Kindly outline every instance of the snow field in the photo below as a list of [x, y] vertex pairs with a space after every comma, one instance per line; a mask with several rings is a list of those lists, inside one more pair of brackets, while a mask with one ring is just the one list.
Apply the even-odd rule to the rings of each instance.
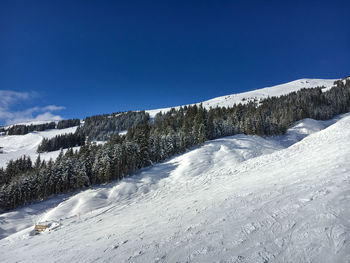
[[[52, 138], [58, 135], [70, 133], [74, 133], [78, 126], [64, 129], [54, 129], [45, 131], [37, 132], [32, 132], [25, 135], [0, 136], [0, 147], [3, 147], [3, 152], [0, 156], [0, 167], [6, 168], [8, 161], [17, 159], [24, 155], [29, 156], [33, 163], [38, 155], [36, 151], [41, 142], [44, 138]], [[60, 151], [52, 151], [54, 152], [42, 153], [40, 154], [41, 160], [48, 160], [51, 158], [54, 160], [58, 155]]]
[[[84, 191], [72, 196], [60, 196], [0, 215], [1, 234], [7, 237], [0, 240], [0, 250], [3, 262], [154, 262], [350, 262], [349, 226], [350, 222], [350, 114], [346, 114], [329, 121], [318, 121], [307, 119], [299, 122], [283, 136], [264, 138], [256, 136], [237, 135], [208, 142], [200, 147], [144, 170], [132, 177]], [[40, 235], [32, 236], [34, 222], [51, 222], [54, 227]]]

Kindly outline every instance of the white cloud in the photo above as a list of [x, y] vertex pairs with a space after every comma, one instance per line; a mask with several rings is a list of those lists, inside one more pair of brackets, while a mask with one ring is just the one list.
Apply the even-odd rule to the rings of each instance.
[[0, 90], [0, 123], [4, 123], [8, 125], [19, 123], [37, 121], [48, 121], [61, 120], [62, 118], [61, 116], [53, 113], [55, 111], [60, 111], [66, 108], [62, 106], [50, 105], [42, 107], [33, 107], [23, 110], [14, 110], [13, 107], [23, 102], [31, 100], [33, 98], [39, 96], [34, 92], [18, 92], [7, 90]]
[[42, 110], [45, 111], [58, 111], [63, 110], [66, 108], [63, 106], [50, 105], [43, 107]]
[[30, 98], [30, 93], [26, 92], [18, 92], [7, 90], [0, 90], [0, 109], [7, 108], [11, 105], [17, 103], [17, 102], [22, 100], [26, 100]]

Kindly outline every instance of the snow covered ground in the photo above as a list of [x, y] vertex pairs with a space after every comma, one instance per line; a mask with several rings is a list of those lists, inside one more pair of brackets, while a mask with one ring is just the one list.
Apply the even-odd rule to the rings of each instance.
[[[24, 155], [31, 157], [31, 160], [34, 162], [38, 155], [36, 151], [41, 142], [44, 138], [52, 138], [57, 135], [69, 133], [74, 133], [78, 126], [64, 129], [55, 129], [37, 132], [32, 132], [25, 135], [20, 135], [0, 136], [0, 147], [3, 147], [3, 153], [0, 154], [0, 167], [6, 167], [7, 162], [12, 159], [13, 160], [17, 159]], [[42, 160], [49, 160], [50, 158], [55, 159], [58, 155], [60, 151], [54, 151], [47, 153], [41, 153], [40, 155]]]
[[[264, 138], [256, 136], [237, 135], [208, 142], [202, 146], [164, 162], [143, 170], [138, 174], [120, 181], [104, 185], [69, 196], [59, 196], [0, 215], [0, 246], [1, 262], [263, 262], [350, 262], [350, 114], [346, 114], [329, 121], [318, 121], [306, 119], [297, 123], [283, 136]], [[33, 227], [36, 222], [47, 222], [51, 229], [39, 235], [33, 235]]]
[[[325, 87], [324, 91], [330, 89], [333, 85], [333, 83], [338, 79], [300, 79], [294, 81], [270, 87], [259, 89], [252, 91], [242, 93], [223, 96], [215, 98], [202, 102], [203, 107], [209, 109], [210, 107], [214, 108], [218, 106], [221, 107], [227, 107], [235, 105], [233, 104], [245, 103], [256, 100], [257, 102], [265, 98], [275, 96], [279, 96], [283, 95], [300, 90], [300, 89], [305, 88]], [[146, 110], [150, 115], [152, 119], [157, 113], [161, 112], [165, 113], [171, 109], [171, 107], [167, 108], [158, 109], [150, 110]], [[180, 108], [180, 106], [175, 106], [176, 109]], [[195, 103], [198, 105], [201, 103]]]

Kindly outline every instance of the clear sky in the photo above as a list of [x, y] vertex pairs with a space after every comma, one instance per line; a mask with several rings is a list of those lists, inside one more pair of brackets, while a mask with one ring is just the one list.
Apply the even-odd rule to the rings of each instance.
[[223, 95], [245, 91], [290, 81], [300, 78], [336, 78], [350, 75], [350, 1], [281, 1], [218, 1], [188, 1], [92, 1], [56, 0], [32, 1], [0, 0], [0, 125], [22, 120], [49, 118], [83, 118], [89, 115], [139, 109], [148, 109], [192, 103]]

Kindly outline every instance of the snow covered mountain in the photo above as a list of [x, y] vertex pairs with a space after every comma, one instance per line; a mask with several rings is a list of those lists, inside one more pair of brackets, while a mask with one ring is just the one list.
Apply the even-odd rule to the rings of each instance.
[[[350, 258], [349, 226], [350, 208], [350, 115], [346, 114], [329, 121], [316, 121], [308, 119], [299, 122], [283, 136], [264, 138], [256, 136], [237, 135], [208, 142], [203, 146], [142, 171], [137, 175], [71, 196], [60, 196], [0, 215], [1, 233], [0, 248], [3, 262], [192, 262], [348, 262]], [[50, 229], [39, 235], [33, 235], [33, 225], [39, 222], [47, 223]]]
[[[164, 162], [142, 170], [133, 176], [71, 195], [61, 195], [7, 212], [0, 215], [0, 244], [1, 262], [350, 262], [350, 139], [350, 114], [344, 114], [328, 121], [305, 119], [296, 123], [285, 135], [270, 137], [249, 136], [240, 134], [211, 141]], [[325, 86], [329, 88], [334, 80], [300, 80], [252, 92], [226, 96], [203, 102], [204, 107], [228, 106], [238, 102], [285, 94], [304, 87]], [[34, 235], [34, 227], [36, 223], [48, 224], [48, 229], [39, 235]], [[11, 145], [25, 145], [25, 140], [19, 144], [15, 137], [5, 136], [2, 138], [15, 138], [4, 147], [7, 152]], [[149, 111], [151, 116], [171, 108]], [[52, 136], [43, 131], [39, 136]], [[38, 141], [32, 139], [31, 145]]]
[[[331, 87], [336, 79], [300, 79], [291, 82], [271, 87], [269, 87], [253, 91], [214, 98], [210, 100], [202, 102], [203, 106], [207, 108], [220, 106], [225, 107], [240, 103], [245, 103], [252, 100], [260, 100], [267, 97], [278, 96], [302, 89], [303, 88], [311, 88], [324, 86], [327, 90]], [[30, 156], [33, 161], [38, 156], [36, 150], [43, 138], [51, 138], [61, 134], [74, 133], [77, 127], [73, 127], [71, 128], [56, 130], [51, 130], [39, 132], [35, 132], [24, 135], [0, 136], [0, 146], [3, 152], [0, 156], [0, 167], [5, 167], [9, 160], [13, 159], [17, 159], [24, 155]], [[58, 155], [60, 151], [54, 151], [56, 152], [42, 153], [40, 157], [44, 160], [48, 160], [51, 158], [55, 159]], [[165, 113], [171, 109], [171, 107], [167, 108], [150, 110], [146, 110], [150, 115], [152, 119], [157, 113], [161, 112]], [[40, 124], [44, 122], [38, 122], [34, 123], [23, 123], [27, 125], [32, 124]], [[178, 108], [181, 106], [177, 106], [174, 108]], [[201, 103], [197, 103], [198, 106]]]
[[[214, 108], [218, 106], [219, 107], [228, 107], [234, 105], [234, 104], [245, 103], [256, 100], [257, 101], [268, 97], [279, 96], [294, 92], [304, 88], [325, 87], [324, 91], [325, 91], [332, 87], [334, 82], [339, 79], [300, 79], [293, 81], [287, 83], [265, 88], [247, 92], [229, 95], [219, 97], [208, 100], [203, 102], [196, 103], [198, 105], [202, 103], [203, 107], [209, 109], [210, 107]], [[167, 108], [158, 109], [150, 110], [145, 110], [151, 115], [149, 116], [153, 117], [159, 112], [165, 113], [171, 109], [171, 107]], [[181, 106], [176, 106], [172, 107], [177, 109]]]

